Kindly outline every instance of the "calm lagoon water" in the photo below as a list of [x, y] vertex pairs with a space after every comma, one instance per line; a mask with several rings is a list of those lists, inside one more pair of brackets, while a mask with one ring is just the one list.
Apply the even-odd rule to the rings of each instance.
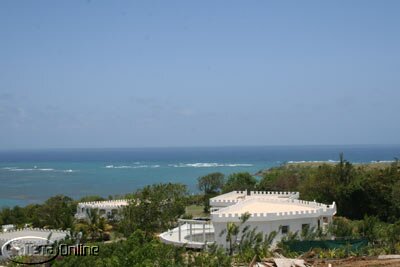
[[191, 192], [196, 192], [196, 178], [205, 174], [218, 171], [227, 174], [244, 171], [254, 173], [260, 170], [292, 161], [336, 161], [340, 152], [345, 153], [345, 158], [353, 162], [389, 161], [400, 156], [400, 145], [370, 146], [358, 146], [284, 146], [181, 148], [101, 149], [83, 149], [7, 151], [0, 152], [0, 206], [25, 205], [29, 203], [41, 202], [56, 194], [62, 194], [77, 198], [87, 195], [99, 195], [104, 196], [125, 194], [149, 184], [165, 182], [177, 182], [186, 184]]

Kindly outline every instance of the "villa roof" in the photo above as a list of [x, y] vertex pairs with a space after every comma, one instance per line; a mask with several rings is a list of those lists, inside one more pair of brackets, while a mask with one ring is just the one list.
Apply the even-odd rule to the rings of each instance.
[[228, 193], [223, 194], [210, 199], [210, 206], [225, 206], [232, 205], [244, 200], [253, 199], [299, 199], [299, 192], [289, 192], [267, 191], [249, 191], [247, 194], [247, 191], [233, 191]]
[[315, 210], [315, 207], [300, 205], [296, 203], [286, 202], [273, 202], [265, 200], [260, 200], [256, 201], [247, 201], [243, 202], [243, 205], [231, 206], [227, 208], [230, 212], [234, 212], [242, 214], [246, 212], [257, 213], [261, 213], [284, 212], [294, 212], [296, 211]]
[[241, 216], [247, 212], [251, 215], [250, 220], [267, 221], [308, 217], [333, 216], [336, 212], [336, 206], [334, 201], [332, 205], [326, 205], [312, 201], [312, 202], [286, 198], [287, 199], [271, 198], [250, 198], [211, 213], [212, 214], [212, 221], [239, 221]]

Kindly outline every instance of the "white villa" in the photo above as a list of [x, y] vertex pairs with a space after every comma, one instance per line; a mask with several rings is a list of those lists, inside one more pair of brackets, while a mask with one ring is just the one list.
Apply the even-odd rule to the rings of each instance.
[[117, 219], [119, 218], [119, 214], [121, 210], [123, 207], [129, 205], [128, 200], [123, 199], [121, 200], [112, 200], [102, 201], [84, 202], [78, 203], [77, 207], [77, 211], [75, 215], [76, 220], [77, 219], [87, 219], [89, 210], [94, 209], [98, 209], [98, 211], [101, 217], [108, 218], [114, 217], [113, 218]]
[[305, 227], [312, 228], [321, 228], [325, 229], [336, 213], [336, 206], [334, 201], [330, 206], [312, 201], [307, 201], [299, 200], [299, 192], [280, 192], [240, 191], [234, 191], [210, 199], [211, 213], [211, 217], [210, 221], [187, 220], [179, 220], [177, 228], [165, 232], [160, 235], [160, 239], [165, 243], [194, 248], [202, 248], [207, 243], [215, 242], [222, 247], [227, 247], [226, 236], [220, 234], [226, 227], [228, 222], [239, 223], [242, 215], [246, 213], [250, 213], [250, 217], [245, 224], [252, 228], [257, 227], [257, 231], [263, 232], [264, 235], [275, 231], [278, 233], [274, 241], [277, 242], [284, 236], [290, 232], [301, 232]]

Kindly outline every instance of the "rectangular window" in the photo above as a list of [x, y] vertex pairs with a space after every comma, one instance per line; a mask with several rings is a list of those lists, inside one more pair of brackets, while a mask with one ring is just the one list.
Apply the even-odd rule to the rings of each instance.
[[289, 226], [287, 225], [285, 225], [281, 227], [281, 233], [284, 234], [288, 234], [289, 230]]

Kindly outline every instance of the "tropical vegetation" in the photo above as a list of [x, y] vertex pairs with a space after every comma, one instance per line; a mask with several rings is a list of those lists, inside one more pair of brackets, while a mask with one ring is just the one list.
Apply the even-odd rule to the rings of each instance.
[[[244, 223], [249, 219], [249, 215], [244, 215], [240, 224], [228, 223], [225, 232], [229, 246], [226, 251], [213, 245], [202, 251], [195, 251], [163, 244], [157, 239], [157, 234], [175, 227], [178, 218], [191, 217], [186, 207], [198, 207], [209, 213], [209, 198], [225, 192], [236, 190], [299, 191], [302, 199], [328, 203], [337, 202], [338, 213], [328, 231], [324, 233], [315, 229], [306, 229], [301, 233], [290, 233], [284, 241], [297, 240], [324, 240], [332, 237], [356, 239], [360, 238], [368, 240], [368, 246], [356, 252], [343, 249], [315, 249], [307, 255], [317, 258], [333, 258], [360, 255], [374, 255], [400, 253], [400, 164], [397, 159], [390, 164], [367, 165], [350, 163], [341, 154], [337, 163], [300, 164], [285, 164], [259, 172], [257, 176], [247, 173], [236, 173], [226, 176], [221, 173], [212, 173], [198, 178], [198, 188], [202, 194], [190, 195], [185, 185], [179, 184], [157, 184], [144, 187], [124, 197], [128, 198], [130, 204], [122, 210], [122, 220], [108, 220], [101, 217], [96, 209], [88, 211], [88, 220], [75, 220], [74, 215], [78, 201], [104, 200], [98, 196], [88, 196], [77, 201], [62, 195], [55, 196], [40, 204], [31, 204], [24, 207], [3, 208], [0, 212], [0, 224], [12, 224], [22, 227], [27, 226], [71, 230], [71, 243], [78, 241], [87, 244], [99, 244], [101, 252], [99, 256], [78, 257], [76, 256], [60, 257], [51, 264], [58, 266], [227, 266], [245, 264], [271, 255], [271, 243], [274, 237], [274, 232], [265, 237], [255, 229], [251, 229]], [[280, 252], [288, 256], [299, 256], [296, 252], [292, 251], [282, 242], [279, 246]]]

